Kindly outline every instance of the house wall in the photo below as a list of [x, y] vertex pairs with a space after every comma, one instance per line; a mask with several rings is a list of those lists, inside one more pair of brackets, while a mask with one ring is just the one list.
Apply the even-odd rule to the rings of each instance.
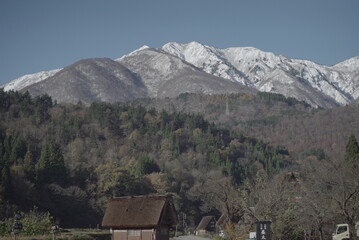
[[207, 231], [202, 229], [198, 230], [196, 230], [196, 235], [203, 235], [207, 233]]
[[216, 230], [216, 222], [214, 218], [211, 219], [211, 220], [206, 227], [206, 228], [205, 230], [209, 232], [215, 232]]
[[142, 238], [142, 230], [138, 229], [134, 230], [127, 230], [127, 240], [141, 240]]
[[154, 230], [150, 229], [152, 230], [142, 230], [142, 234], [141, 238], [142, 236], [141, 240], [153, 240], [154, 234]]
[[139, 229], [135, 230], [112, 230], [113, 240], [155, 240], [154, 235], [155, 237], [155, 230], [153, 229]]
[[113, 240], [128, 240], [127, 235], [127, 230], [114, 230], [112, 234], [113, 234]]

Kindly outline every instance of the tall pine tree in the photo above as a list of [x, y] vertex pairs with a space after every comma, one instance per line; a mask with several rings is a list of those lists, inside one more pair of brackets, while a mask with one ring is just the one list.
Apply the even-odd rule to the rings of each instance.
[[7, 154], [6, 153], [2, 159], [0, 156], [0, 200], [3, 195], [5, 198], [10, 197], [12, 191], [11, 182], [10, 164], [9, 163]]
[[35, 181], [36, 172], [35, 167], [34, 157], [33, 154], [29, 148], [24, 157], [23, 164], [26, 176], [29, 180], [34, 181]]
[[346, 150], [344, 158], [346, 163], [350, 164], [350, 167], [357, 168], [359, 168], [359, 146], [356, 138], [354, 134], [351, 134], [349, 138], [346, 146]]
[[37, 179], [39, 183], [54, 183], [52, 182], [60, 183], [64, 183], [67, 175], [64, 160], [60, 146], [51, 140], [50, 142], [46, 144], [42, 147], [41, 154], [39, 161], [37, 165]]

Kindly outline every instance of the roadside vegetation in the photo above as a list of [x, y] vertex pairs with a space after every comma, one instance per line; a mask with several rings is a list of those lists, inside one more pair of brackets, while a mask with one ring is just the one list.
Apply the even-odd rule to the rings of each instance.
[[[16, 239], [23, 240], [77, 240], [111, 240], [111, 235], [108, 230], [88, 229], [60, 229], [53, 234], [53, 233], [49, 231], [49, 232], [43, 234], [31, 235], [27, 235], [23, 233], [18, 235]], [[9, 240], [9, 236], [4, 236], [6, 237], [0, 237], [0, 240]]]

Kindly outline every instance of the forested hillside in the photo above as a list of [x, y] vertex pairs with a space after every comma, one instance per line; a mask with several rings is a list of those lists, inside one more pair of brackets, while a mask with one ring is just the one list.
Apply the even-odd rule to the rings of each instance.
[[246, 135], [249, 135], [270, 143], [284, 146], [300, 160], [300, 155], [313, 150], [322, 152], [334, 159], [342, 157], [346, 142], [350, 134], [359, 135], [359, 103], [353, 103], [347, 106], [329, 109], [316, 109], [303, 102], [300, 102], [293, 98], [287, 98], [282, 95], [278, 94], [258, 92], [257, 94], [204, 95], [188, 94], [183, 94], [176, 98], [158, 99], [142, 99], [137, 101], [141, 106], [153, 107], [171, 112], [173, 111], [202, 114], [205, 119], [218, 125], [234, 130], [239, 131]]
[[[270, 176], [291, 165], [291, 159], [286, 149], [279, 146], [272, 146], [234, 131], [230, 131], [216, 126], [204, 120], [202, 116], [179, 113], [172, 113], [123, 104], [94, 103], [88, 108], [80, 103], [76, 105], [65, 105], [55, 104], [48, 95], [32, 98], [27, 94], [0, 91], [0, 117], [1, 205], [1, 218], [8, 217], [18, 208], [24, 211], [31, 209], [35, 206], [44, 211], [49, 211], [64, 226], [86, 226], [100, 222], [107, 199], [114, 196], [146, 194], [151, 193], [171, 193], [175, 195], [179, 212], [187, 212], [193, 224], [201, 217], [201, 205], [208, 205], [207, 201], [202, 201], [204, 192], [195, 190], [199, 185], [211, 178], [216, 181], [227, 179], [230, 184], [240, 185], [247, 179], [253, 178], [259, 170], [263, 170]], [[216, 210], [213, 206], [202, 211], [206, 212]]]
[[[39, 212], [38, 216], [52, 216], [54, 221], [62, 227], [82, 227], [95, 226], [101, 222], [105, 205], [110, 197], [129, 195], [154, 194], [172, 194], [180, 218], [185, 213], [187, 226], [194, 228], [203, 215], [226, 216], [228, 223], [226, 231], [237, 239], [243, 239], [249, 231], [253, 231], [254, 222], [263, 219], [272, 221], [273, 239], [303, 240], [303, 232], [308, 233], [308, 239], [327, 239], [334, 224], [346, 222], [354, 228], [359, 208], [359, 148], [356, 133], [348, 134], [343, 142], [344, 148], [335, 158], [314, 144], [305, 151], [295, 152], [295, 148], [287, 148], [262, 141], [252, 137], [250, 133], [257, 135], [260, 130], [265, 134], [267, 129], [254, 126], [265, 126], [269, 129], [276, 125], [286, 129], [283, 120], [308, 119], [336, 112], [346, 113], [346, 109], [352, 107], [322, 111], [281, 95], [249, 94], [204, 96], [183, 94], [176, 99], [143, 100], [132, 103], [94, 103], [87, 107], [80, 103], [73, 105], [58, 104], [46, 95], [33, 98], [27, 93], [0, 91], [0, 234], [10, 234], [13, 214], [17, 210], [31, 214]], [[156, 103], [169, 111], [154, 109]], [[355, 130], [358, 125], [348, 125], [341, 129], [351, 127]], [[296, 131], [304, 131], [309, 126], [303, 126]], [[201, 115], [195, 111], [206, 113], [207, 120]], [[284, 130], [276, 135], [287, 135]], [[179, 110], [193, 111], [185, 114]], [[240, 228], [232, 227], [239, 222]], [[220, 126], [210, 122], [215, 120]]]

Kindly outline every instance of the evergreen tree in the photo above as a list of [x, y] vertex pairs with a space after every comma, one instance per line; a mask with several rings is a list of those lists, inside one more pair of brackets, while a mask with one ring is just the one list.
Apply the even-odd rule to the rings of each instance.
[[350, 166], [354, 168], [358, 168], [359, 166], [359, 148], [358, 143], [354, 134], [351, 134], [349, 138], [346, 146], [346, 150], [344, 158], [346, 163], [350, 164]]
[[155, 172], [160, 172], [160, 169], [156, 162], [153, 159], [149, 158], [147, 154], [143, 153], [142, 153], [139, 158], [135, 168], [134, 175], [139, 176], [141, 176]]
[[31, 151], [29, 150], [28, 150], [25, 155], [23, 164], [26, 176], [29, 180], [34, 181], [35, 179], [35, 164], [33, 155]]
[[8, 158], [5, 158], [6, 156], [2, 159], [0, 159], [1, 160], [0, 165], [1, 163], [2, 167], [0, 170], [0, 192], [1, 195], [5, 196], [5, 198], [9, 197], [9, 196], [11, 193], [11, 188], [12, 190], [11, 183], [11, 179], [10, 166], [8, 160]]
[[35, 105], [35, 115], [36, 123], [40, 124], [41, 123], [49, 119], [50, 117], [48, 111], [53, 105], [53, 103], [51, 97], [47, 95], [43, 95], [41, 96], [37, 96], [34, 101]]
[[27, 146], [26, 142], [22, 137], [18, 136], [13, 136], [11, 139], [11, 148], [10, 159], [11, 163], [19, 164], [24, 157], [27, 151]]
[[61, 150], [60, 146], [52, 141], [43, 146], [38, 164], [37, 165], [37, 179], [39, 183], [51, 183], [55, 182], [60, 183], [64, 183], [65, 179], [67, 175], [66, 173], [66, 169], [63, 156]]

